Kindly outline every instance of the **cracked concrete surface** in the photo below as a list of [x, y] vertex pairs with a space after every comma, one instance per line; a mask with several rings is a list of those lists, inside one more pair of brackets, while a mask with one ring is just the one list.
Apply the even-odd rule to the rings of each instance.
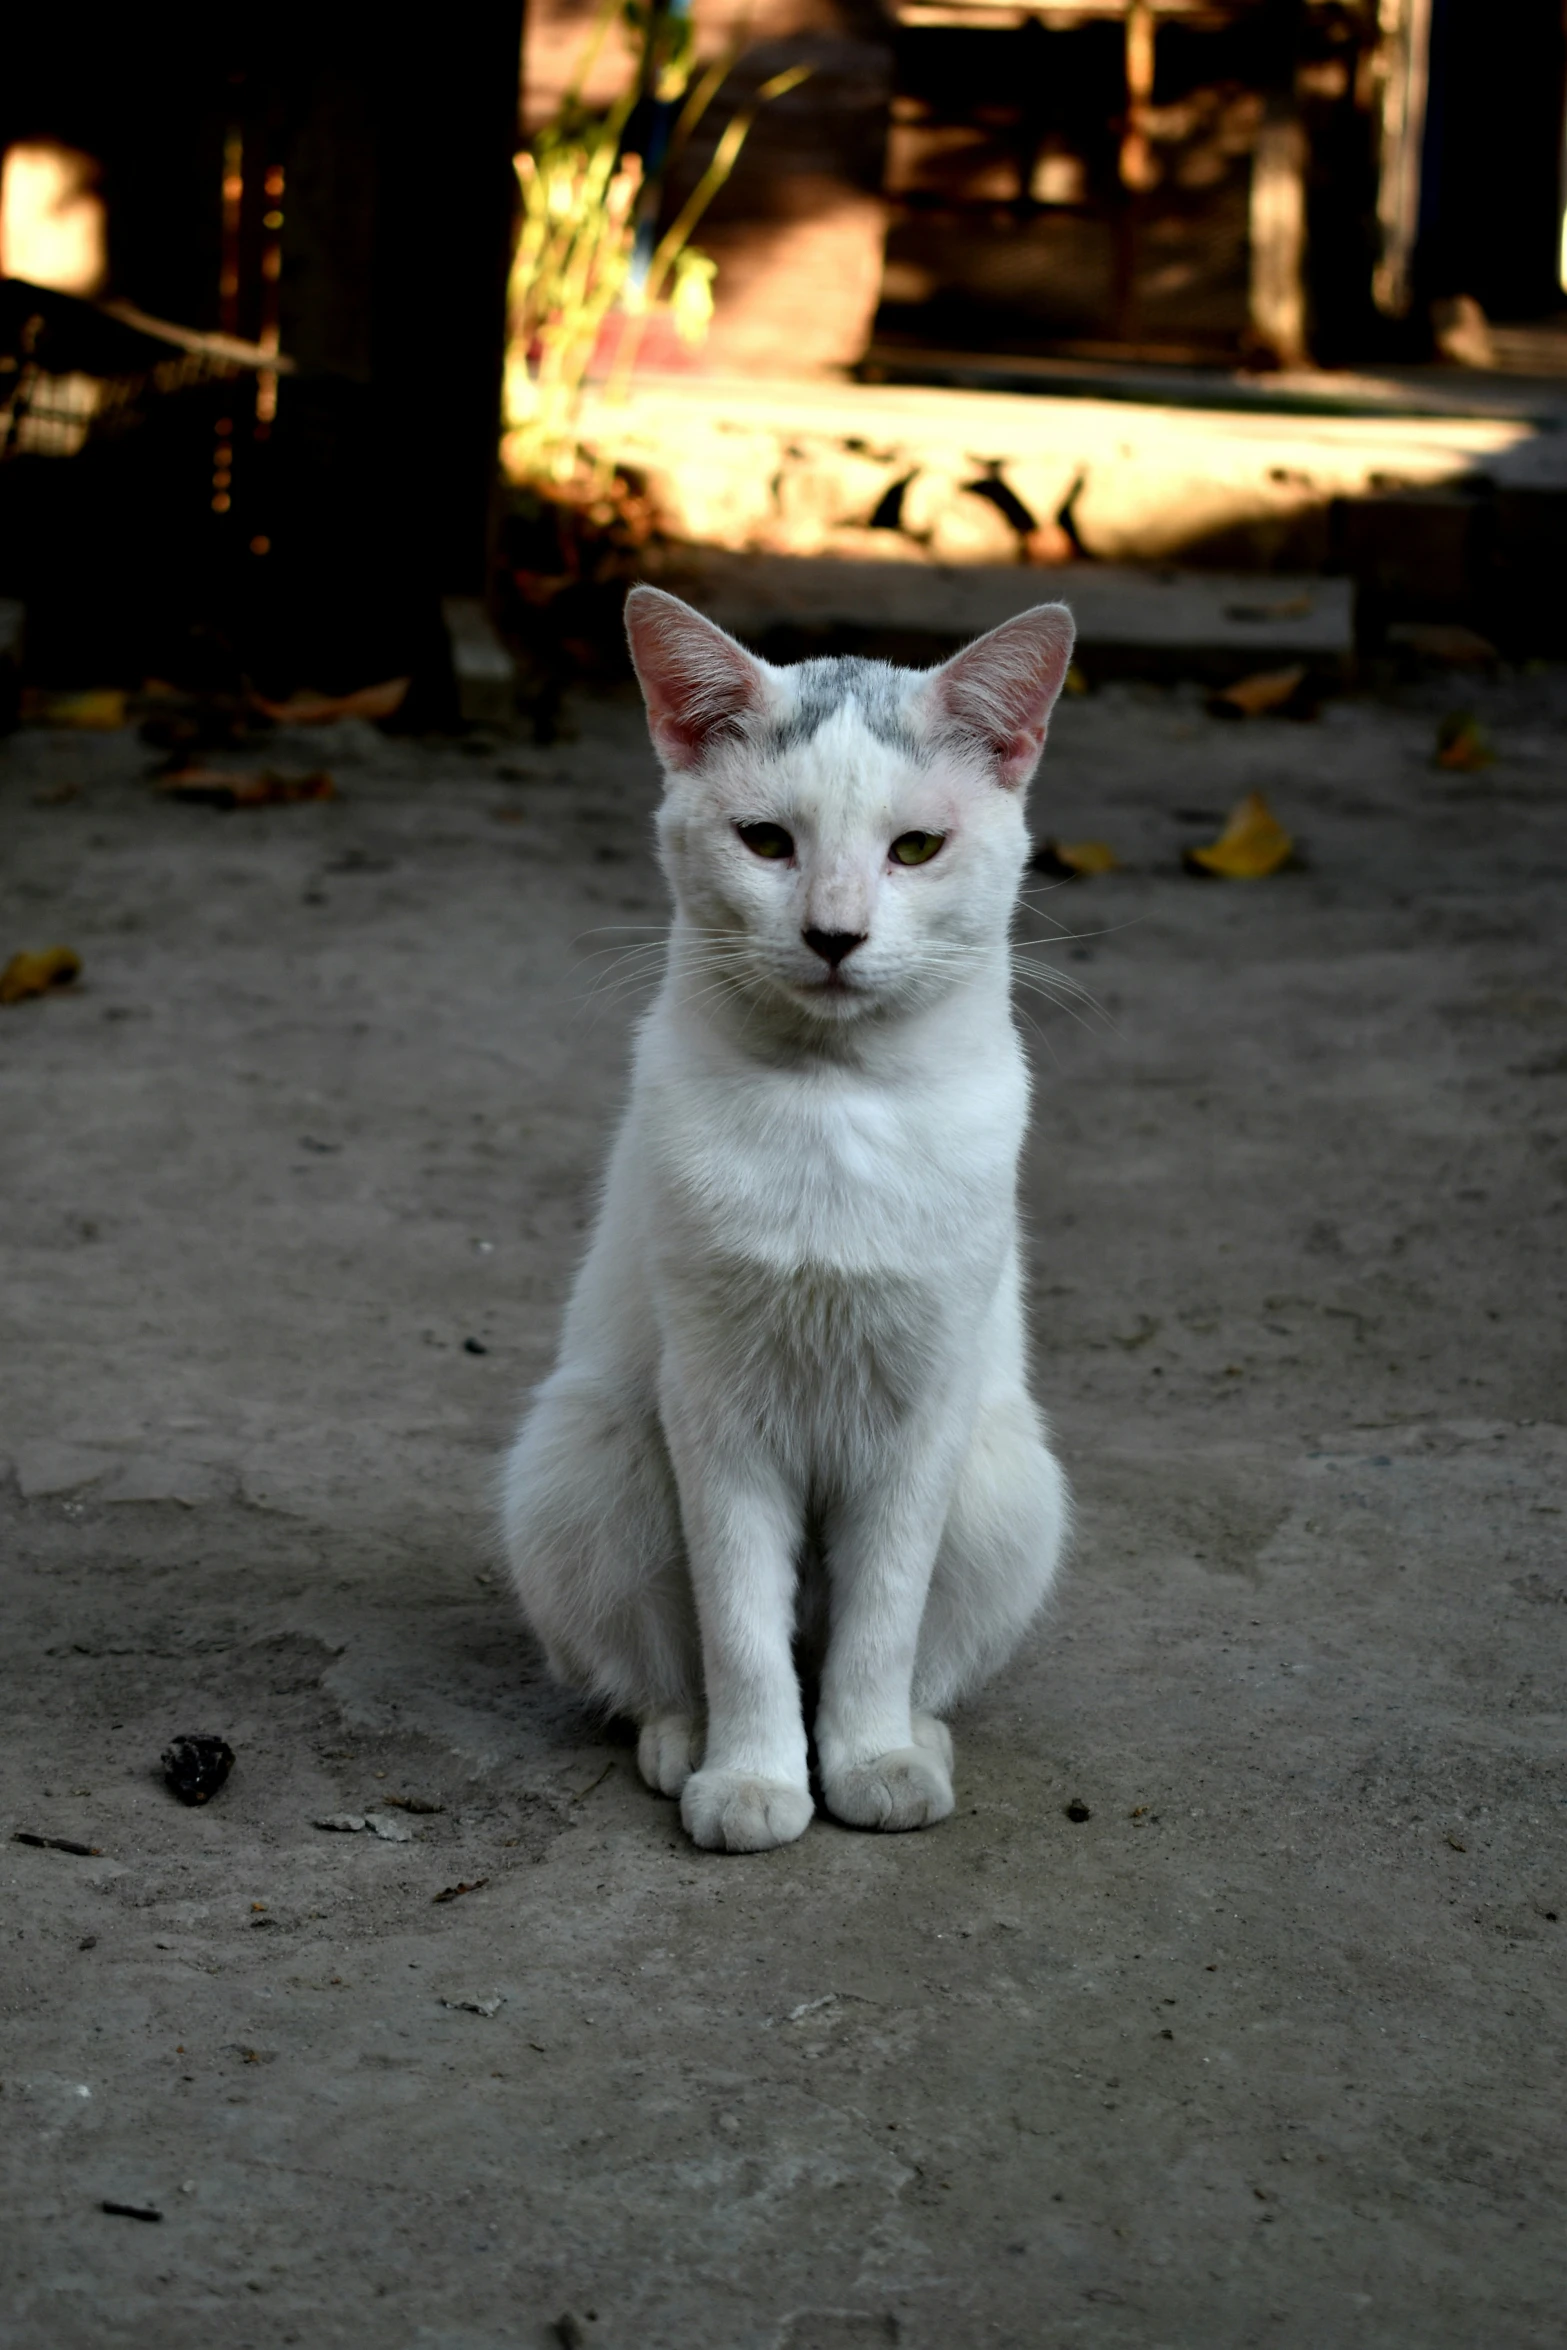
[[[1037, 831], [1112, 840], [1123, 874], [1037, 895], [1031, 929], [1100, 1006], [1075, 1020], [1031, 999], [1040, 1081], [1027, 1191], [1039, 1375], [1083, 1512], [1075, 1560], [1050, 1623], [957, 1730], [960, 1810], [936, 1832], [881, 1840], [818, 1821], [799, 1845], [757, 1860], [698, 1855], [635, 1775], [630, 1747], [548, 1688], [488, 1548], [487, 1484], [522, 1390], [544, 1370], [621, 1082], [637, 984], [601, 950], [655, 934], [662, 900], [647, 842], [655, 776], [629, 696], [583, 703], [578, 739], [551, 750], [395, 743], [353, 726], [275, 746], [273, 761], [333, 765], [338, 801], [226, 815], [156, 800], [135, 738], [24, 731], [0, 748], [0, 953], [65, 941], [85, 958], [79, 990], [0, 1012], [4, 1690], [0, 1766], [0, 2311], [13, 2350], [128, 2343], [639, 2350], [1175, 2350], [1556, 2346], [1563, 2339], [1563, 1547], [1562, 1252], [1567, 1193], [1561, 673], [1333, 705], [1315, 725], [1221, 726], [1192, 694], [1121, 688], [1063, 707], [1034, 803]], [[1256, 785], [1304, 841], [1308, 868], [1249, 888], [1186, 879], [1175, 852]], [[180, 1731], [221, 1731], [239, 1760], [210, 1808], [185, 1811], [161, 1787], [159, 1752]], [[1482, 706], [1502, 755], [1473, 777], [1433, 769], [1435, 720], [1463, 698]], [[342, 1812], [406, 1822], [408, 1842], [316, 1827]]]

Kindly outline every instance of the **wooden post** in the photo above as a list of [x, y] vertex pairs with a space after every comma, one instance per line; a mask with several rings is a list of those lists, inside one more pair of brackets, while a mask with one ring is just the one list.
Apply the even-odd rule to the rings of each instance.
[[1127, 0], [1124, 34], [1126, 101], [1119, 155], [1119, 172], [1122, 194], [1115, 225], [1115, 300], [1117, 333], [1122, 340], [1131, 340], [1135, 330], [1137, 254], [1140, 223], [1140, 199], [1153, 185], [1158, 173], [1146, 127], [1145, 113], [1152, 100], [1155, 78], [1155, 20], [1150, 0]]
[[1253, 356], [1280, 367], [1297, 367], [1308, 363], [1303, 275], [1306, 234], [1305, 188], [1306, 140], [1292, 98], [1277, 94], [1268, 101], [1253, 157], [1250, 193], [1249, 328]]
[[1430, 47], [1431, 0], [1381, 0], [1380, 21], [1383, 88], [1380, 162], [1377, 210], [1380, 249], [1372, 280], [1373, 300], [1385, 316], [1406, 317], [1413, 299], [1412, 269], [1419, 222]]
[[1153, 95], [1155, 75], [1155, 22], [1149, 0], [1128, 0], [1125, 27], [1126, 114], [1119, 156], [1119, 170], [1123, 188], [1135, 193], [1145, 192], [1153, 184], [1154, 166], [1145, 117]]

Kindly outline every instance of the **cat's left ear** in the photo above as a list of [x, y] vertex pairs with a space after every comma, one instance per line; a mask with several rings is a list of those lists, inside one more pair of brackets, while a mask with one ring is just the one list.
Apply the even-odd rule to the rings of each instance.
[[933, 674], [925, 690], [928, 723], [981, 749], [1002, 787], [1017, 790], [1028, 781], [1043, 749], [1049, 718], [1066, 677], [1075, 639], [1075, 623], [1066, 605], [1054, 603], [1034, 607], [979, 638]]

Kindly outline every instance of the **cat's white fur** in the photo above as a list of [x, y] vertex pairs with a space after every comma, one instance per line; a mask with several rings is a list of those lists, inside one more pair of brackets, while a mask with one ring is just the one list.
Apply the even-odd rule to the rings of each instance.
[[[831, 1813], [866, 1828], [912, 1829], [952, 1810], [951, 1742], [940, 1716], [1011, 1654], [1051, 1585], [1067, 1528], [1068, 1496], [1027, 1387], [1015, 1193], [1029, 1089], [1011, 1007], [1008, 932], [1028, 845], [1021, 803], [1071, 651], [1072, 623], [1063, 605], [1035, 607], [928, 674], [857, 662], [769, 667], [673, 597], [644, 586], [628, 599], [628, 630], [667, 784], [658, 837], [676, 908], [664, 978], [637, 1038], [633, 1080], [591, 1245], [571, 1296], [558, 1363], [527, 1411], [504, 1471], [504, 1531], [516, 1592], [557, 1676], [640, 1723], [639, 1764], [703, 1847], [756, 1851], [799, 1837], [813, 1815], [801, 1683], [819, 1690], [813, 1727], [822, 1794]], [[908, 831], [945, 836], [929, 863], [897, 864], [889, 844]], [[757, 856], [736, 827], [782, 825], [794, 855]], [[812, 930], [861, 940], [835, 969], [805, 939]]]

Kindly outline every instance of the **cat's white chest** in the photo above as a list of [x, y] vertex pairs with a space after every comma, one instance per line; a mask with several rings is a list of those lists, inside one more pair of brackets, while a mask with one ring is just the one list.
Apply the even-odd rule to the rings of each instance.
[[920, 1277], [939, 1280], [942, 1264], [991, 1254], [1009, 1225], [1020, 1116], [1014, 1102], [967, 1083], [916, 1093], [833, 1072], [783, 1076], [769, 1072], [739, 1083], [704, 1077], [669, 1091], [655, 1114], [657, 1168], [672, 1237], [684, 1258], [743, 1262], [793, 1278], [808, 1271], [842, 1280]]
[[1001, 1271], [1010, 1232], [1011, 1155], [1000, 1135], [976, 1152], [972, 1132], [959, 1148], [954, 1122], [930, 1116], [931, 1104], [836, 1079], [705, 1090], [672, 1116], [660, 1162], [659, 1279], [667, 1330], [722, 1392], [717, 1407], [781, 1438], [786, 1428], [823, 1475], [872, 1435], [914, 1419], [960, 1364]]

